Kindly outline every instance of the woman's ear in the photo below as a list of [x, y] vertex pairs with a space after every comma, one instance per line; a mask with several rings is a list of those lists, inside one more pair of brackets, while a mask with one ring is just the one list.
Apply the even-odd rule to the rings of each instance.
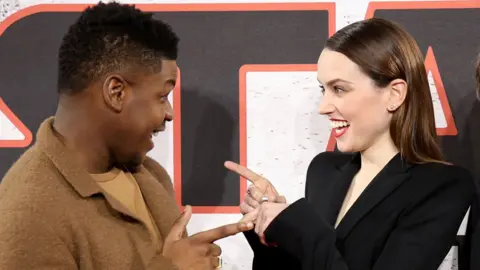
[[408, 88], [407, 82], [401, 79], [395, 79], [389, 84], [388, 88], [390, 93], [389, 96], [388, 105], [387, 110], [391, 112], [395, 111], [402, 105], [405, 100], [407, 94]]

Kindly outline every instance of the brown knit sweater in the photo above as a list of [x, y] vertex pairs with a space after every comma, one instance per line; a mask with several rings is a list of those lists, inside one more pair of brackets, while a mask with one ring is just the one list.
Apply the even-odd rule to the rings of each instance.
[[173, 223], [180, 213], [174, 198], [172, 183], [166, 171], [154, 160], [147, 158], [139, 172], [134, 174], [142, 193], [159, 231], [159, 250], [155, 250], [154, 243], [147, 228], [132, 217], [130, 212], [118, 201], [104, 193], [87, 172], [79, 166], [74, 153], [68, 151], [55, 135], [52, 129], [53, 117], [43, 122], [38, 131], [36, 143], [21, 156], [8, 172], [0, 184], [0, 269], [4, 270], [99, 269], [103, 270], [158, 269], [167, 270], [176, 269], [170, 261], [160, 255], [164, 239], [169, 232]]

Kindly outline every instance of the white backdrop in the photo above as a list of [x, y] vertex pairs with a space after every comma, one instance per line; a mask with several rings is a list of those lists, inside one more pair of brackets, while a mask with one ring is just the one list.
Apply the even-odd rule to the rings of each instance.
[[[261, 173], [271, 180], [280, 192], [291, 202], [303, 196], [306, 168], [313, 157], [318, 153], [325, 150], [330, 133], [329, 124], [326, 119], [317, 114], [317, 107], [321, 98], [314, 72], [287, 72], [248, 72], [247, 77], [247, 154], [248, 166], [253, 170]], [[242, 234], [218, 241], [223, 250], [224, 269], [233, 270], [243, 270], [250, 269], [253, 254]], [[369, 0], [338, 0], [328, 2], [336, 2], [336, 24], [337, 30], [350, 23], [364, 18]], [[169, 123], [166, 131], [155, 138], [155, 147], [149, 154], [165, 167], [173, 179], [173, 125]], [[194, 233], [241, 219], [241, 214], [194, 214], [188, 228], [189, 232]], [[97, 3], [92, 0], [0, 0], [0, 21], [20, 8], [42, 3]], [[0, 139], [22, 139], [22, 136], [0, 111]], [[221, 3], [244, 2], [281, 2], [279, 1], [240, 1], [236, 0], [212, 1], [193, 0], [177, 1], [146, 0], [140, 1], [131, 0], [120, 2], [137, 3]], [[430, 75], [437, 127], [445, 127], [446, 120], [438, 99], [434, 82]], [[441, 270], [456, 269], [456, 253], [453, 248], [440, 268]], [[464, 234], [465, 220], [460, 229], [459, 234]], [[304, 0], [303, 2], [322, 2]], [[292, 0], [283, 2], [301, 2]], [[317, 61], [313, 58], [312, 63]]]

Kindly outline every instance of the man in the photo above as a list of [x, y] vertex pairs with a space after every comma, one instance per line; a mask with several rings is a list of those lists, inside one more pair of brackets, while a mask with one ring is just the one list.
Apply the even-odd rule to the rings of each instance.
[[36, 269], [100, 269], [104, 270], [141, 269], [212, 269], [220, 265], [219, 258], [221, 251], [214, 241], [253, 228], [253, 224], [231, 224], [187, 237], [185, 229], [191, 215], [191, 208], [187, 205], [184, 215], [180, 214], [174, 198], [172, 183], [165, 170], [156, 162], [145, 155], [153, 148], [152, 136], [165, 129], [165, 122], [174, 119], [168, 97], [175, 85], [177, 74], [177, 45], [179, 40], [170, 26], [131, 6], [115, 3], [99, 4], [85, 10], [64, 36], [59, 52], [58, 79], [59, 103], [56, 114], [42, 123], [37, 133], [36, 143], [22, 155], [6, 174], [0, 186], [0, 270]]

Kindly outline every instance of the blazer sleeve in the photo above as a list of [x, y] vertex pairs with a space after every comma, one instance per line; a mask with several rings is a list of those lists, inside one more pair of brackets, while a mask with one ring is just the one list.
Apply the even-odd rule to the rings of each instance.
[[480, 190], [478, 186], [478, 182], [474, 182], [477, 184], [475, 189], [476, 193], [476, 197], [474, 203], [471, 208], [468, 223], [466, 235], [466, 250], [467, 254], [461, 254], [465, 256], [464, 257], [459, 269], [460, 270], [480, 269], [480, 212]]
[[3, 215], [0, 219], [0, 269], [5, 270], [30, 269], [41, 270], [59, 269], [72, 270], [78, 269], [74, 257], [64, 242], [42, 218], [25, 211], [19, 211], [11, 210]]
[[[291, 254], [285, 249], [279, 246], [266, 246], [261, 243], [257, 234], [252, 230], [244, 233], [244, 234], [254, 254], [252, 270], [277, 269], [301, 269], [301, 261], [296, 257]], [[317, 164], [321, 164], [325, 160], [331, 160], [332, 153], [324, 152], [316, 156], [311, 162], [307, 171], [311, 171], [318, 168]]]
[[292, 270], [301, 268], [300, 262], [298, 259], [291, 255], [281, 248], [270, 246], [266, 246], [261, 243], [259, 238], [257, 234], [252, 230], [244, 233], [247, 240], [253, 251], [254, 255], [252, 266], [252, 270], [277, 269], [290, 269]]
[[[404, 213], [391, 233], [383, 249], [372, 270], [380, 270], [437, 269], [445, 257], [455, 240], [458, 229], [473, 199], [472, 182], [470, 178], [461, 177], [452, 179], [439, 186], [426, 197]], [[348, 270], [349, 267], [335, 246], [336, 237], [334, 229], [320, 217], [306, 199], [300, 199], [291, 205], [275, 218], [265, 232], [268, 241], [273, 241], [301, 262], [303, 270], [323, 269], [328, 270]]]

